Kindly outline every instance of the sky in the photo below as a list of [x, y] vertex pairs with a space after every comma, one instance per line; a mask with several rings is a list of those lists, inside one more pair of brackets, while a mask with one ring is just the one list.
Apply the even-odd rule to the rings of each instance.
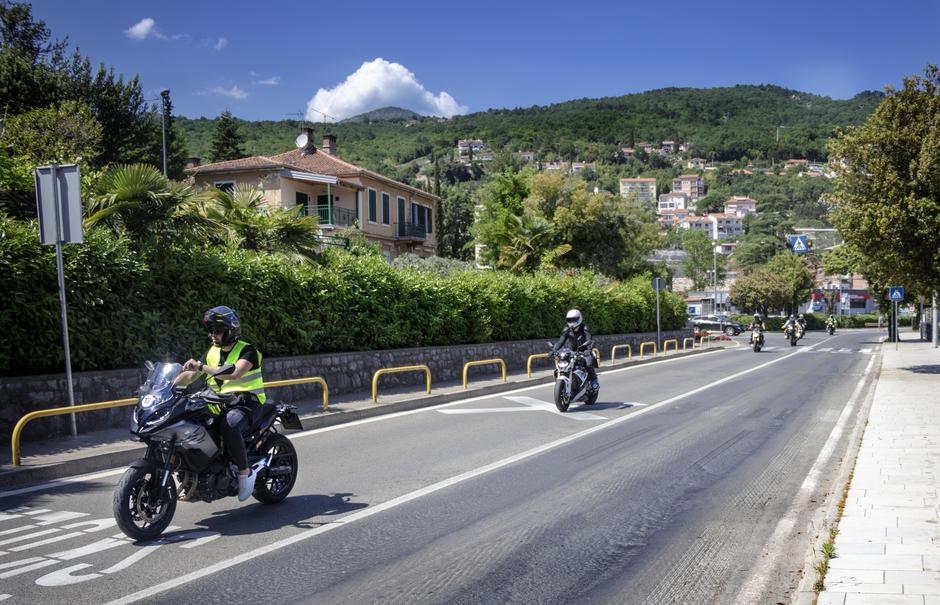
[[841, 99], [888, 85], [901, 87], [903, 77], [921, 72], [928, 63], [940, 63], [940, 0], [884, 0], [759, 2], [613, 1], [576, 2], [492, 0], [416, 2], [257, 0], [139, 2], [107, 0], [33, 0], [33, 14], [96, 63], [103, 62], [128, 77], [138, 74], [148, 98], [156, 99], [161, 89], [170, 88], [175, 115], [215, 117], [226, 110], [245, 120], [340, 119], [385, 106], [402, 106], [423, 114], [449, 116], [495, 108], [529, 107], [580, 98], [615, 96], [666, 87], [711, 87], [741, 84], [771, 84]]

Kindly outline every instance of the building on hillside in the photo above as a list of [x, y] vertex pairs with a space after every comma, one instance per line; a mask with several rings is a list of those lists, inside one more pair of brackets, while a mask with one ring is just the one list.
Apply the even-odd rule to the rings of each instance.
[[625, 158], [629, 158], [634, 156], [636, 152], [636, 149], [632, 147], [623, 147], [622, 149], [621, 147], [621, 152], [624, 157]]
[[522, 151], [518, 152], [513, 152], [513, 157], [517, 158], [530, 163], [536, 161], [536, 152], [532, 151]]
[[707, 164], [707, 160], [703, 158], [693, 157], [688, 160], [687, 164], [687, 168], [691, 169], [702, 170], [706, 168]]
[[620, 184], [620, 197], [627, 199], [635, 199], [634, 204], [638, 207], [647, 207], [652, 208], [656, 203], [657, 199], [657, 187], [655, 178], [644, 178], [621, 178], [619, 182]]
[[642, 151], [648, 155], [651, 155], [657, 153], [659, 149], [655, 144], [643, 141], [637, 143], [636, 148]]
[[[474, 151], [472, 155], [472, 161], [491, 161], [495, 158], [495, 154], [493, 151], [485, 150], [479, 151]], [[468, 158], [470, 157], [468, 154]]]
[[689, 196], [691, 202], [695, 202], [705, 196], [705, 184], [703, 179], [697, 174], [685, 174], [673, 179], [672, 187], [672, 191], [684, 193]]
[[596, 162], [582, 162], [576, 161], [571, 163], [570, 168], [570, 173], [575, 173], [580, 172], [587, 169], [587, 170], [596, 171]]
[[664, 211], [687, 210], [689, 207], [689, 196], [684, 193], [666, 193], [658, 195], [657, 213], [661, 213]]
[[596, 170], [596, 164], [593, 162], [581, 162], [577, 161], [573, 162], [567, 162], [560, 161], [556, 162], [543, 162], [539, 165], [543, 171], [562, 171], [568, 174], [574, 174], [582, 171], [586, 169]]
[[805, 159], [789, 159], [785, 161], [785, 166], [789, 168], [796, 167], [802, 168], [809, 164], [809, 160]]
[[660, 153], [664, 155], [670, 155], [676, 152], [676, 145], [675, 141], [669, 140], [665, 140], [661, 142]]
[[459, 155], [468, 155], [471, 151], [475, 153], [485, 148], [483, 141], [479, 139], [461, 139], [457, 141], [457, 150]]
[[744, 222], [742, 217], [723, 214], [724, 213], [712, 213], [701, 216], [697, 216], [691, 215], [682, 220], [678, 221], [678, 227], [686, 229], [704, 231], [708, 236], [714, 240], [737, 237], [743, 234], [744, 230]]
[[747, 214], [757, 214], [757, 201], [746, 196], [732, 196], [725, 202], [724, 209], [725, 215], [744, 216]]
[[[387, 259], [409, 252], [426, 257], [435, 254], [437, 246], [434, 220], [438, 211], [439, 198], [422, 190], [343, 160], [337, 155], [336, 136], [324, 135], [321, 148], [316, 148], [311, 141], [305, 147], [270, 156], [256, 156], [191, 167], [187, 171], [197, 188], [230, 188], [237, 185], [258, 188], [267, 207], [296, 209], [319, 218], [321, 233], [328, 236], [348, 227], [357, 228], [367, 239], [380, 245]], [[312, 129], [304, 128], [309, 141], [313, 140]]]

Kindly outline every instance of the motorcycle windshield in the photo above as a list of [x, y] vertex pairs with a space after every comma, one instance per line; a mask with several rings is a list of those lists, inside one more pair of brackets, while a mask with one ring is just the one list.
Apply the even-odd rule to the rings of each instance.
[[177, 363], [158, 363], [153, 366], [145, 382], [141, 387], [139, 404], [141, 408], [146, 409], [157, 408], [173, 399], [172, 389], [175, 379], [182, 373], [182, 366]]

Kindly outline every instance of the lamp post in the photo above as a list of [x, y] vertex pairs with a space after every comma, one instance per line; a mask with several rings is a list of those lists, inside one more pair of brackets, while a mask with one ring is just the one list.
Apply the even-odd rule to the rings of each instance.
[[714, 240], [712, 241], [713, 253], [713, 287], [715, 308], [715, 312], [718, 316], [719, 324], [719, 328], [723, 331], [723, 325], [722, 317], [719, 313], [718, 306], [718, 293], [717, 286], [718, 282], [717, 277], [717, 252], [718, 242]]
[[162, 138], [162, 159], [163, 175], [166, 177], [168, 173], [167, 166], [167, 132], [166, 117], [170, 93], [169, 89], [165, 89], [160, 92], [162, 100], [161, 122]]

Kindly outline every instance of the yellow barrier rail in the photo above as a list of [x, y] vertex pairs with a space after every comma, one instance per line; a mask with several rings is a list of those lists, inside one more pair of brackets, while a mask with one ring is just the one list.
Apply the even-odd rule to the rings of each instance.
[[687, 349], [687, 343], [690, 342], [692, 343], [692, 349], [694, 349], [694, 345], [695, 343], [694, 338], [683, 338], [683, 347], [682, 349], [684, 353]]
[[[699, 333], [699, 349], [708, 348], [709, 340], [709, 333], [706, 331]], [[693, 350], [694, 348], [694, 341], [693, 343]]]
[[678, 352], [678, 339], [668, 339], [663, 342], [662, 347], [662, 355], [666, 355], [668, 351], [668, 347], [669, 343], [673, 343], [675, 348], [674, 352]]
[[641, 360], [644, 355], [644, 350], [648, 345], [652, 347], [653, 351], [653, 356], [655, 357], [657, 353], [657, 346], [655, 342], [649, 341], [651, 342], [647, 342], [641, 343], [639, 353], [639, 357]]
[[626, 348], [628, 353], [628, 360], [632, 359], [632, 348], [630, 344], [622, 344], [618, 345], [613, 345], [611, 352], [611, 364], [614, 364], [615, 360], [615, 356], [618, 349]]
[[551, 353], [539, 353], [537, 354], [533, 354], [528, 357], [527, 362], [527, 376], [531, 377], [532, 373], [531, 366], [534, 359], [542, 358], [546, 358], [550, 357]]
[[[20, 444], [21, 434], [26, 424], [38, 418], [60, 415], [93, 411], [136, 404], [139, 398], [127, 398], [123, 399], [39, 410], [25, 414], [17, 423], [12, 431], [11, 440], [12, 466], [20, 466]], [[307, 383], [320, 383], [323, 388], [323, 410], [328, 409], [328, 388], [325, 380], [321, 377], [309, 377], [305, 378], [293, 379], [265, 382], [265, 388], [270, 388]]]
[[596, 348], [592, 349], [593, 354], [594, 352], [596, 362], [598, 367], [600, 366], [601, 360], [600, 351]]
[[468, 389], [468, 369], [472, 366], [479, 366], [495, 364], [500, 364], [502, 371], [502, 379], [504, 384], [507, 380], [507, 370], [505, 362], [500, 358], [493, 358], [495, 359], [490, 359], [466, 362], [463, 368], [463, 383], [464, 389]]
[[431, 394], [431, 373], [428, 365], [416, 365], [412, 366], [407, 366], [392, 368], [381, 368], [374, 373], [372, 384], [372, 398], [375, 403], [377, 400], [377, 389], [378, 379], [381, 375], [393, 373], [399, 373], [413, 371], [424, 371], [426, 374], [426, 385], [427, 393]]

